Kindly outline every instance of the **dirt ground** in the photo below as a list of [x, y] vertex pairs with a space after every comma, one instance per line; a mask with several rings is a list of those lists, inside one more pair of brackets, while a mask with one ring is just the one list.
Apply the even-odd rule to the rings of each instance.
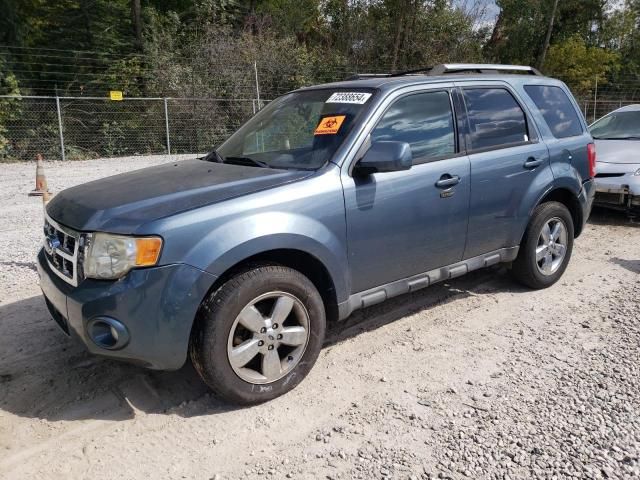
[[[576, 244], [569, 268], [560, 282], [545, 291], [530, 291], [512, 282], [505, 267], [488, 269], [358, 312], [345, 322], [331, 327], [326, 345], [309, 377], [295, 391], [264, 405], [239, 409], [213, 399], [189, 365], [176, 372], [155, 372], [87, 355], [81, 346], [67, 339], [49, 316], [40, 293], [34, 261], [41, 239], [42, 207], [39, 199], [26, 196], [34, 183], [34, 164], [0, 165], [0, 376], [0, 478], [205, 479], [266, 478], [637, 478], [640, 474], [640, 225], [617, 213], [597, 210]], [[153, 158], [47, 164], [48, 185], [54, 191], [95, 178], [169, 159]]]

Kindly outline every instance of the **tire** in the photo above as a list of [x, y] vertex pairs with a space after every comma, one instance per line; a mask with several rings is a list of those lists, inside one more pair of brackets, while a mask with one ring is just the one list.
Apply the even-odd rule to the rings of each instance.
[[[547, 288], [557, 282], [566, 269], [571, 256], [574, 238], [574, 228], [572, 216], [566, 206], [558, 202], [547, 202], [536, 207], [524, 234], [518, 255], [512, 266], [512, 273], [516, 280], [529, 287], [535, 289]], [[556, 239], [553, 240], [556, 225], [560, 225]], [[557, 245], [564, 246], [564, 253], [560, 256], [561, 248]], [[543, 236], [543, 229], [547, 233]], [[560, 232], [564, 228], [564, 233]], [[548, 236], [552, 240], [547, 240]], [[549, 230], [544, 229], [548, 226]]]
[[317, 359], [325, 337], [326, 319], [324, 304], [318, 291], [310, 280], [298, 271], [282, 266], [267, 265], [255, 267], [234, 276], [204, 300], [197, 315], [190, 343], [190, 355], [195, 368], [203, 380], [218, 397], [236, 404], [250, 405], [268, 401], [290, 391], [306, 377]]

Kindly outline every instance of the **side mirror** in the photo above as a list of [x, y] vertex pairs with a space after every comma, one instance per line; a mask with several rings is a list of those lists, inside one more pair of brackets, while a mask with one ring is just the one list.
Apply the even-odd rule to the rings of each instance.
[[369, 175], [373, 173], [391, 172], [411, 169], [412, 164], [412, 155], [410, 146], [407, 142], [393, 141], [378, 141], [373, 143], [362, 158], [355, 166], [354, 171], [354, 175]]

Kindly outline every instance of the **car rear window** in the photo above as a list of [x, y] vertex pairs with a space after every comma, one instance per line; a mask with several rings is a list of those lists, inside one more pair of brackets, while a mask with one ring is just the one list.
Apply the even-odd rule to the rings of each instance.
[[511, 94], [507, 90], [500, 88], [478, 88], [463, 90], [469, 121], [471, 150], [481, 150], [506, 147], [529, 141], [526, 118], [522, 109]]
[[581, 135], [583, 131], [579, 117], [573, 105], [564, 91], [559, 87], [554, 86], [532, 85], [527, 85], [523, 88], [536, 105], [542, 114], [546, 122], [555, 138], [564, 138]]

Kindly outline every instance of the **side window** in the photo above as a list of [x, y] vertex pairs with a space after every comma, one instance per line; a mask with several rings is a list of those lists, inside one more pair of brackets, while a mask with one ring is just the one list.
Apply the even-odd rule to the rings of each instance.
[[411, 147], [414, 164], [426, 162], [438, 157], [454, 154], [455, 150], [454, 125], [449, 93], [445, 91], [438, 91], [408, 95], [398, 100], [387, 110], [371, 134], [371, 141], [401, 141], [409, 143]]
[[504, 147], [529, 141], [526, 118], [524, 112], [509, 91], [501, 88], [480, 88], [476, 89], [467, 89], [463, 90], [469, 121], [471, 148], [473, 150]]
[[578, 115], [574, 107], [564, 91], [559, 87], [553, 86], [531, 85], [526, 85], [524, 88], [527, 93], [541, 112], [554, 137], [559, 138], [564, 138], [581, 135], [583, 131]]

